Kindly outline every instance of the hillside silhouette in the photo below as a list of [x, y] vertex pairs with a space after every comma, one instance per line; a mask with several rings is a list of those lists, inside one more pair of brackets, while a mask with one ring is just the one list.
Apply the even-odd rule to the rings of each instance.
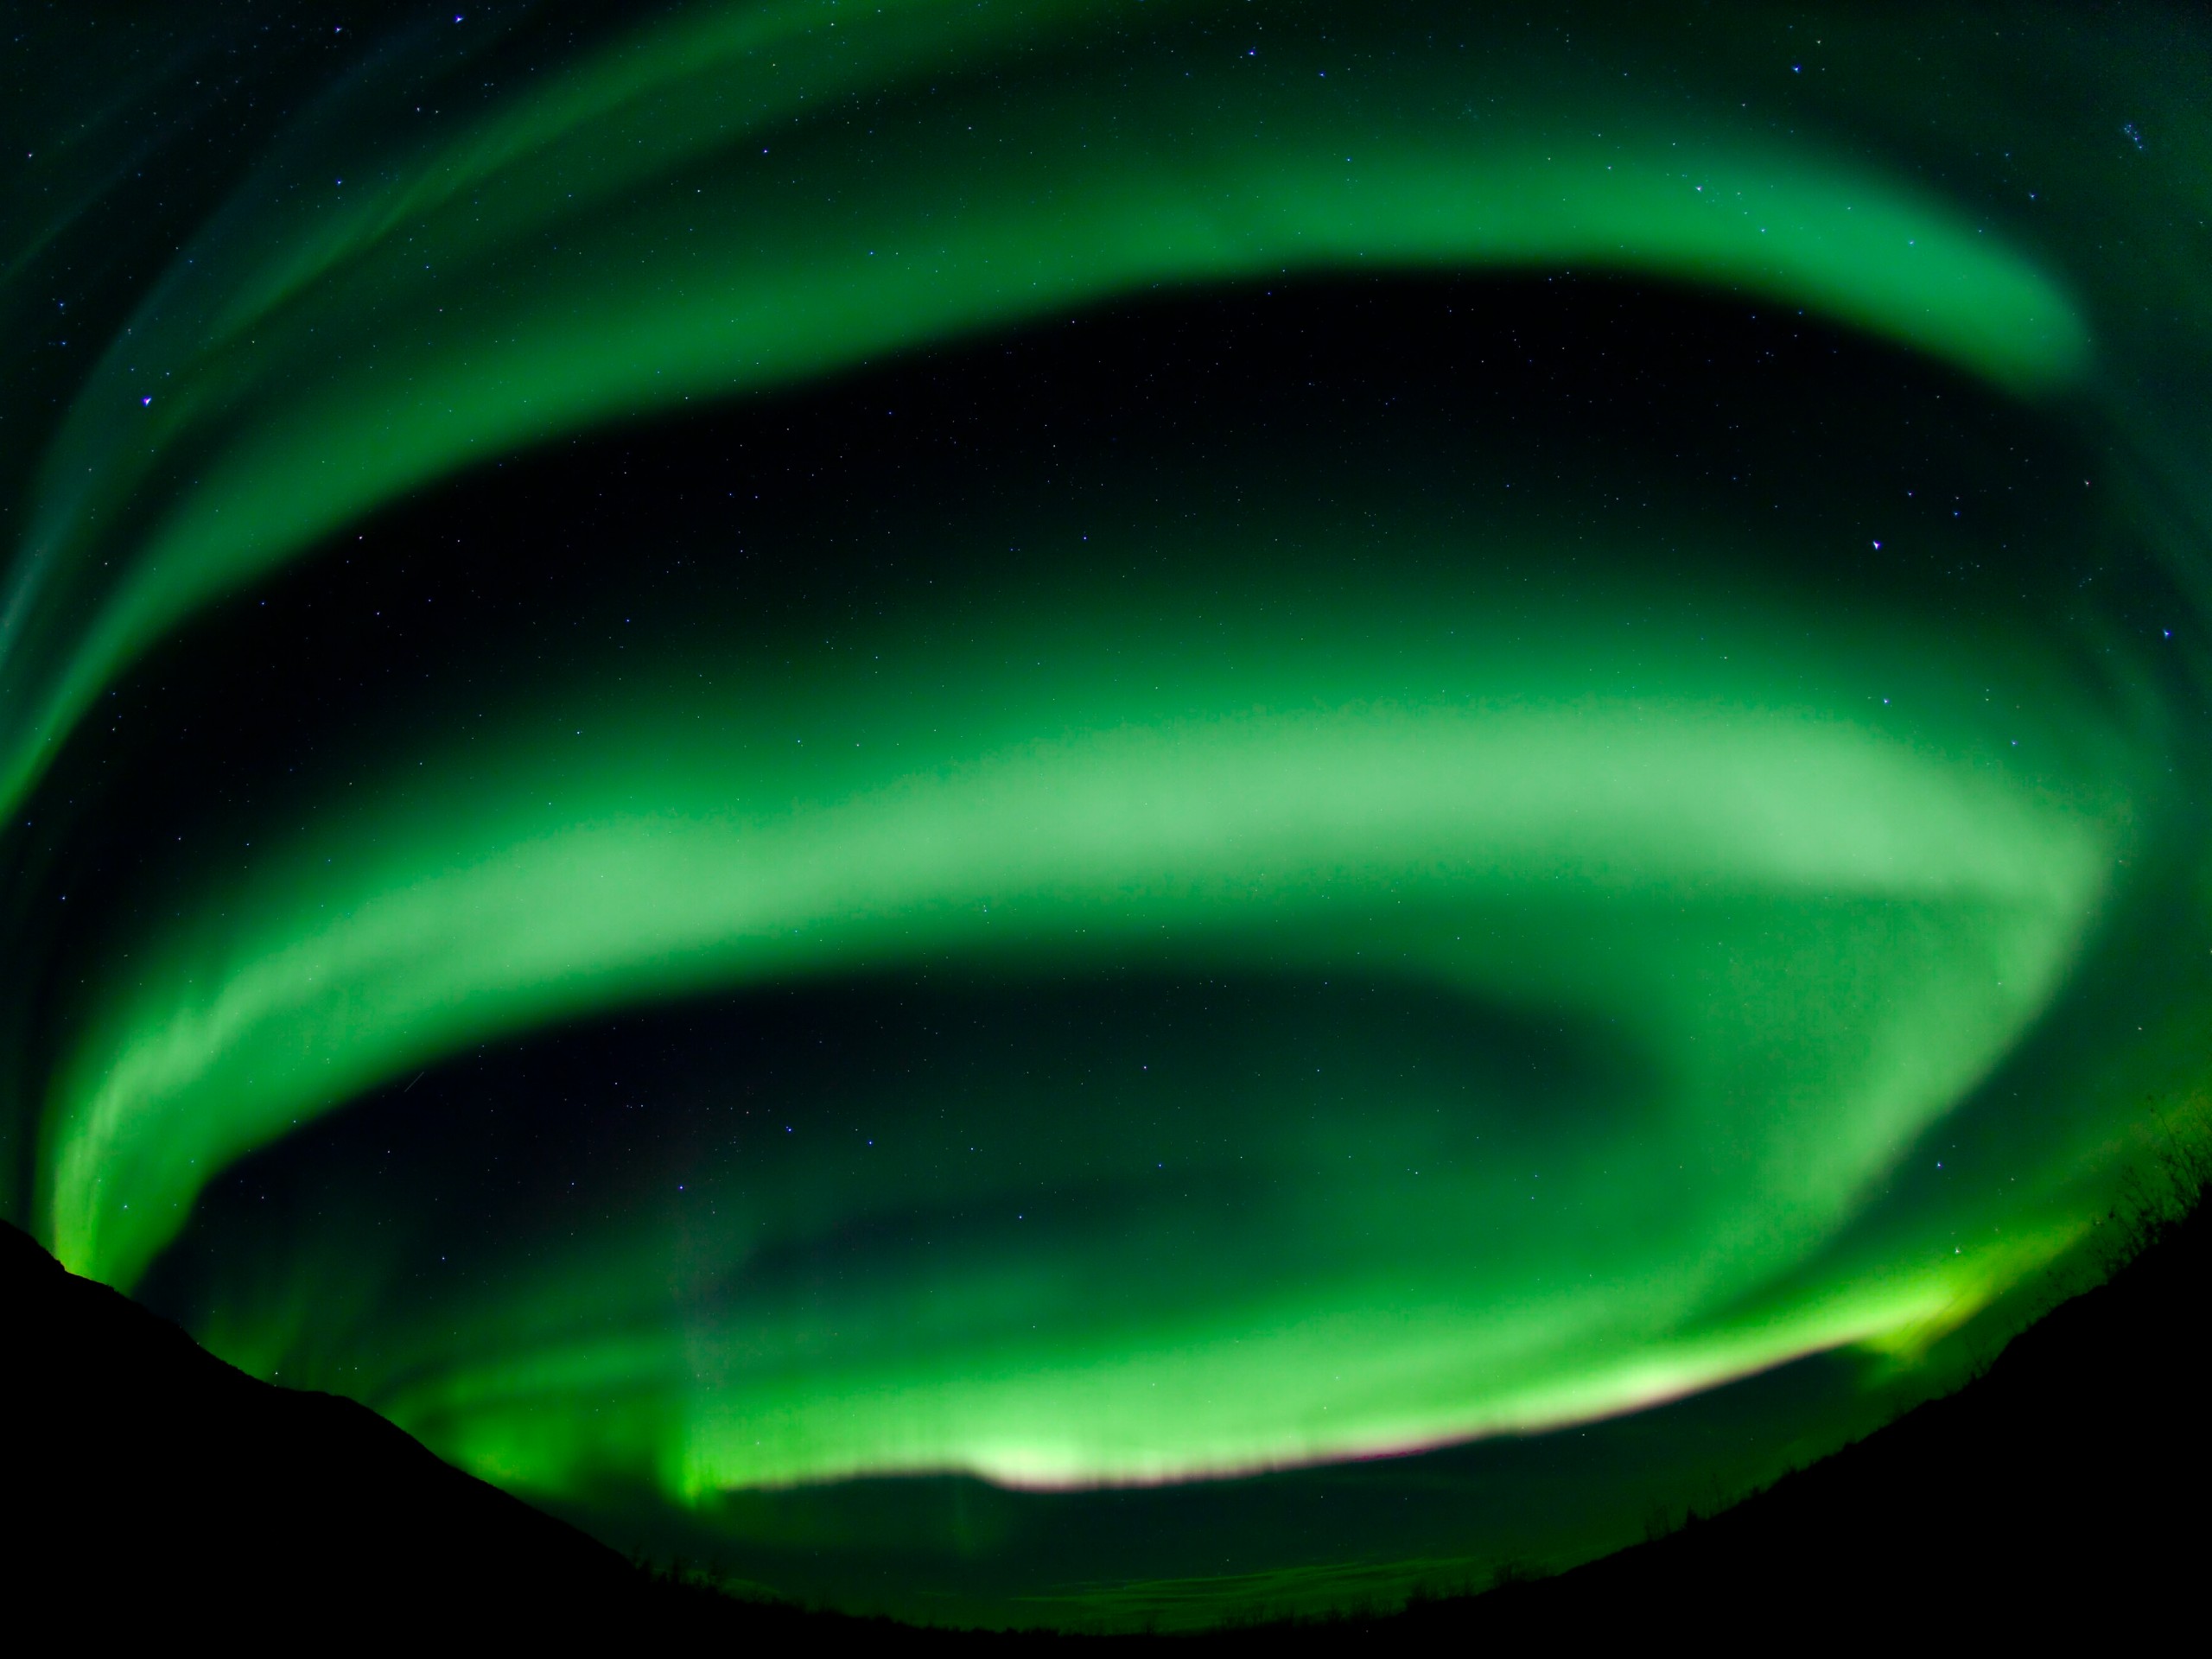
[[[455, 1469], [357, 1402], [261, 1382], [206, 1353], [181, 1330], [105, 1287], [69, 1275], [26, 1234], [0, 1224], [0, 1308], [5, 1309], [9, 1625], [24, 1631], [73, 1620], [99, 1634], [149, 1627], [311, 1636], [476, 1630], [564, 1639], [667, 1637], [1019, 1648], [1086, 1639], [960, 1636], [734, 1599], [635, 1565], [577, 1530]], [[2107, 1636], [2192, 1623], [2205, 1550], [2212, 1440], [2203, 1404], [2212, 1222], [2202, 1203], [2102, 1286], [2067, 1303], [2014, 1341], [1976, 1382], [1722, 1513], [1559, 1576], [1420, 1601], [1403, 1610], [1154, 1640], [1237, 1649], [1388, 1639], [1549, 1639], [1628, 1630], [1741, 1637], [2094, 1622]]]
[[200, 1630], [258, 1639], [448, 1634], [457, 1630], [567, 1640], [627, 1634], [754, 1634], [799, 1618], [826, 1629], [864, 1622], [747, 1605], [646, 1572], [582, 1532], [442, 1462], [410, 1437], [357, 1402], [327, 1394], [286, 1389], [251, 1377], [201, 1350], [184, 1332], [104, 1286], [69, 1274], [26, 1233], [0, 1223], [0, 1368], [7, 1433], [5, 1626], [24, 1633], [81, 1627], [95, 1642], [126, 1632]]
[[2106, 1283], [2066, 1302], [2013, 1340], [1978, 1379], [1717, 1515], [1561, 1574], [1419, 1603], [1390, 1616], [1255, 1629], [1250, 1638], [1544, 1637], [1655, 1632], [1740, 1641], [2007, 1631], [2047, 1639], [2094, 1629], [2100, 1642], [2175, 1637], [2202, 1623], [2201, 1592], [2212, 1535], [2212, 1424], [2207, 1412], [2208, 1313], [2212, 1313], [2212, 1210], [2201, 1197], [2184, 1219], [2164, 1224], [2135, 1222], [2131, 1260]]

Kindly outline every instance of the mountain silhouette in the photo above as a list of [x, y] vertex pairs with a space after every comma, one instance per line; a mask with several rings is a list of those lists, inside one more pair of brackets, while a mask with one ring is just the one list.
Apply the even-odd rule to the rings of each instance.
[[[2201, 1594], [2212, 1530], [2212, 1423], [2207, 1414], [2208, 1313], [2212, 1313], [2212, 1210], [2201, 1198], [2184, 1219], [2162, 1225], [2113, 1217], [2107, 1224], [2136, 1230], [2127, 1265], [2015, 1338], [1979, 1378], [1713, 1516], [1551, 1578], [1510, 1581], [1485, 1593], [1417, 1602], [1402, 1612], [1306, 1627], [1309, 1638], [1376, 1636], [1560, 1640], [1636, 1633], [1720, 1641], [1905, 1639], [1943, 1630], [1984, 1639], [2003, 1633], [2048, 1643], [2093, 1631], [2098, 1643], [2169, 1641], [2202, 1623]], [[1262, 1641], [1299, 1633], [1280, 1626], [1248, 1633]]]
[[[573, 1528], [456, 1469], [357, 1402], [259, 1382], [207, 1353], [181, 1330], [104, 1286], [69, 1275], [29, 1236], [0, 1224], [8, 1465], [7, 1627], [21, 1631], [79, 1623], [94, 1640], [138, 1628], [316, 1637], [477, 1630], [568, 1641], [686, 1635], [829, 1643], [861, 1638], [932, 1647], [977, 1638], [736, 1599], [644, 1569]], [[2203, 1409], [2212, 1219], [2202, 1204], [2104, 1284], [2055, 1310], [1966, 1387], [1718, 1515], [1565, 1573], [1383, 1612], [1157, 1640], [1236, 1649], [1382, 1638], [1551, 1639], [1624, 1631], [1740, 1637], [1929, 1629], [2056, 1629], [2089, 1620], [2107, 1637], [2190, 1625], [2205, 1556], [2212, 1438]]]
[[308, 1615], [324, 1630], [473, 1607], [485, 1619], [540, 1624], [569, 1616], [602, 1623], [637, 1610], [650, 1586], [632, 1563], [577, 1530], [443, 1463], [403, 1432], [353, 1401], [264, 1383], [206, 1353], [181, 1330], [104, 1286], [68, 1274], [25, 1233], [0, 1226], [0, 1274], [9, 1332], [6, 1369], [16, 1567], [27, 1598], [77, 1610], [93, 1629], [146, 1615], [187, 1623]]

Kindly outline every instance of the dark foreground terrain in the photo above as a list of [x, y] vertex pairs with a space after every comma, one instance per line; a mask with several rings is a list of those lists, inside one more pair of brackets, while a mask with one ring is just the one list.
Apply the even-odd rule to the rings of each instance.
[[2065, 1304], [2012, 1342], [1980, 1379], [1719, 1514], [1554, 1578], [1507, 1586], [1484, 1595], [1419, 1604], [1389, 1618], [1344, 1620], [1345, 1629], [1429, 1638], [1459, 1633], [1522, 1637], [1667, 1631], [1690, 1639], [1821, 1643], [1841, 1635], [1911, 1643], [1917, 1636], [2148, 1643], [2187, 1651], [2205, 1639], [2204, 1592], [2212, 1583], [2212, 1402], [2207, 1389], [2207, 1314], [2212, 1312], [2212, 1206], [2201, 1199], [2185, 1221], [2147, 1230], [2143, 1251], [2108, 1282]]
[[[6, 1536], [0, 1555], [0, 1620], [13, 1649], [35, 1631], [73, 1630], [95, 1644], [133, 1629], [289, 1643], [496, 1631], [511, 1637], [1024, 1648], [1039, 1638], [963, 1637], [748, 1603], [646, 1573], [582, 1533], [449, 1466], [359, 1404], [260, 1382], [207, 1355], [180, 1331], [106, 1288], [68, 1275], [26, 1235], [0, 1224], [0, 1412], [4, 1413]], [[2107, 1641], [2139, 1630], [2193, 1646], [2212, 1539], [2212, 1425], [2207, 1419], [2205, 1318], [2212, 1281], [2212, 1219], [2202, 1204], [2105, 1286], [2069, 1303], [2012, 1344], [1980, 1380], [1721, 1515], [1559, 1577], [1424, 1603], [1395, 1613], [1159, 1640], [1243, 1649], [1408, 1640], [1511, 1643], [1633, 1632], [1667, 1638], [1801, 1641], [1834, 1636], [2094, 1628]]]

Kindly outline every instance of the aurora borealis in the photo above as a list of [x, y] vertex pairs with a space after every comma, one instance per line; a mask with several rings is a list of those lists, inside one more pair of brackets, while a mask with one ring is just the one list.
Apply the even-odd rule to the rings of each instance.
[[926, 1616], [1111, 1624], [1171, 1605], [1201, 1620], [1260, 1584], [1310, 1605], [1624, 1542], [1644, 1517], [1765, 1479], [1951, 1381], [2098, 1262], [2099, 1222], [2201, 1134], [2212, 992], [2204, 713], [2212, 334], [2205, 38], [2181, 12], [1649, 7], [826, 3], [211, 8], [190, 20], [27, 7], [0, 299], [7, 320], [0, 783], [9, 805], [0, 1200], [74, 1269], [135, 1293], [249, 1371], [357, 1396], [448, 1457], [625, 1545], [715, 1555], [768, 1587]]

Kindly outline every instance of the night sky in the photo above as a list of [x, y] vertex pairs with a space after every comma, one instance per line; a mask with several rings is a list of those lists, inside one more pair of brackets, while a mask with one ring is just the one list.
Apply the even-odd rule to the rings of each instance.
[[608, 1538], [777, 1591], [912, 1616], [1109, 1625], [1367, 1599], [1583, 1558], [1738, 1493], [1949, 1385], [2106, 1258], [2103, 1228], [2204, 1140], [2211, 1014], [2212, 35], [2182, 10], [886, 3], [356, 6], [12, 6], [0, 278], [0, 1212], [258, 1376], [359, 1397], [452, 1460]]

